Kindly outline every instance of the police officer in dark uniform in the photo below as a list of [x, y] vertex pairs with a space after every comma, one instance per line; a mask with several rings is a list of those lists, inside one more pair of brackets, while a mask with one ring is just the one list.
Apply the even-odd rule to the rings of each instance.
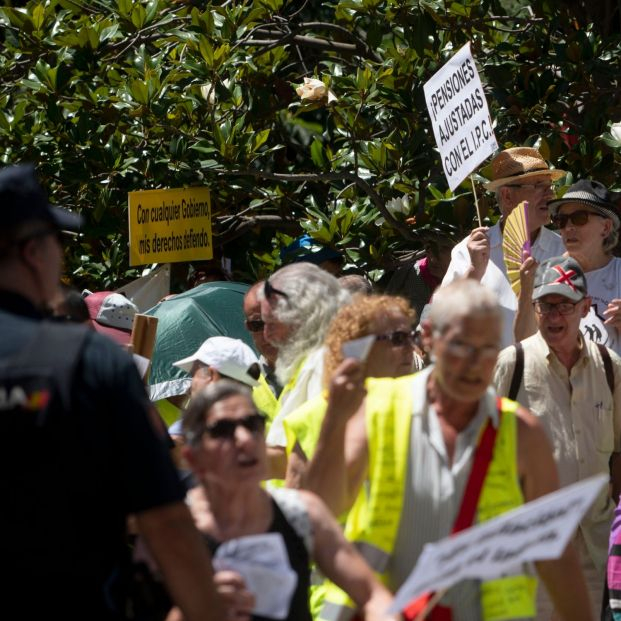
[[162, 434], [132, 359], [113, 342], [81, 326], [63, 325], [44, 320], [44, 309], [57, 292], [64, 257], [59, 235], [61, 230], [79, 230], [80, 217], [50, 205], [31, 165], [19, 165], [0, 169], [0, 421], [4, 439], [0, 455], [0, 557], [3, 567], [1, 582], [3, 618], [31, 620], [45, 617], [94, 621], [132, 618], [126, 524], [128, 515], [135, 515], [138, 528], [159, 565], [171, 595], [189, 620], [223, 619], [213, 585], [210, 561], [183, 501], [184, 496]]

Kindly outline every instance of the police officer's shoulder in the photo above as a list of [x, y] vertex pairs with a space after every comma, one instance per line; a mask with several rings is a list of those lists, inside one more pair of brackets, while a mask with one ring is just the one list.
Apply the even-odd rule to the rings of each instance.
[[83, 349], [82, 360], [83, 370], [86, 374], [91, 373], [98, 377], [104, 376], [109, 378], [113, 376], [118, 376], [130, 372], [138, 374], [138, 372], [131, 355], [118, 344], [108, 337], [91, 330], [88, 331]]

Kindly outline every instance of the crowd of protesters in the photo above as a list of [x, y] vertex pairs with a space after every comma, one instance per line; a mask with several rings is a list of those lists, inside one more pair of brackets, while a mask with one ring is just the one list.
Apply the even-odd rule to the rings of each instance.
[[[0, 547], [6, 561], [7, 615], [28, 619], [56, 613], [67, 619], [263, 620], [320, 621], [422, 619], [464, 621], [588, 621], [621, 619], [621, 511], [614, 517], [621, 487], [621, 259], [614, 256], [621, 223], [620, 198], [595, 180], [581, 179], [557, 199], [553, 184], [566, 173], [550, 166], [535, 148], [515, 146], [494, 157], [487, 189], [495, 192], [501, 219], [492, 227], [479, 226], [457, 244], [452, 232], [426, 244], [426, 256], [373, 285], [364, 275], [343, 273], [343, 256], [303, 235], [281, 253], [284, 266], [247, 289], [242, 308], [251, 346], [225, 335], [214, 336], [173, 364], [188, 374], [176, 394], [152, 404], [127, 348], [137, 308], [127, 296], [107, 290], [81, 296], [61, 282], [63, 231], [79, 230], [80, 217], [50, 205], [32, 167], [23, 165], [0, 169], [0, 208], [5, 216], [0, 238], [0, 406], [7, 434], [2, 484], [4, 537]], [[424, 546], [598, 473], [610, 478], [560, 557], [520, 566], [490, 580], [465, 580], [442, 593], [421, 595], [398, 614], [387, 612], [394, 596], [415, 566]], [[503, 226], [510, 213], [525, 201], [529, 238], [517, 288], [509, 279], [503, 255]], [[282, 572], [282, 558], [288, 572], [281, 582], [281, 604], [265, 610], [267, 597], [242, 561], [261, 561]], [[198, 266], [187, 276], [190, 288], [227, 275]]]

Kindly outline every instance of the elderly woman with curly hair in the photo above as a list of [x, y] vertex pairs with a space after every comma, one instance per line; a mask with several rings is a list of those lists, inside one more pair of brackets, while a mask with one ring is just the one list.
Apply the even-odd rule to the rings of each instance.
[[[334, 384], [349, 380], [347, 373], [360, 373], [365, 377], [397, 377], [409, 374], [422, 366], [421, 358], [414, 355], [414, 339], [413, 325], [416, 320], [416, 313], [404, 298], [387, 295], [355, 296], [353, 301], [340, 309], [330, 324], [325, 341], [324, 374], [324, 386], [331, 389], [302, 405], [285, 420], [288, 458], [287, 486], [314, 489], [314, 482], [306, 477], [306, 464], [311, 459], [322, 431], [322, 423], [327, 410], [339, 406]], [[366, 450], [366, 432], [364, 420], [363, 395], [360, 395], [360, 410], [347, 424], [347, 450], [354, 455]], [[349, 341], [370, 335], [374, 337], [372, 345], [363, 363], [352, 365], [352, 360], [344, 360], [343, 345]], [[324, 498], [330, 508], [338, 515], [338, 509], [329, 498]]]

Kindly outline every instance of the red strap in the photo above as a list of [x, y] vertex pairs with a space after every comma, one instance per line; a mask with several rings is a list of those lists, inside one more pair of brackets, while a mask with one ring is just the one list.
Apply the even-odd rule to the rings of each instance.
[[[459, 512], [456, 518], [451, 534], [454, 534], [471, 526], [473, 522], [479, 498], [486, 475], [493, 456], [493, 452], [497, 430], [493, 425], [489, 418], [480, 440], [476, 448], [472, 467], [463, 496]], [[497, 400], [497, 408], [499, 419], [501, 415], [501, 405], [499, 397]]]
[[[452, 529], [451, 534], [454, 534], [471, 526], [474, 519], [477, 505], [485, 478], [492, 459], [497, 430], [489, 418], [481, 438], [475, 450], [472, 467], [461, 502], [460, 508]], [[420, 596], [408, 604], [402, 612], [405, 620], [414, 620], [423, 611], [433, 596], [433, 591]], [[451, 611], [447, 607], [436, 605], [428, 617], [429, 621], [451, 621]], [[497, 409], [499, 420], [502, 414], [500, 398], [497, 398]]]

